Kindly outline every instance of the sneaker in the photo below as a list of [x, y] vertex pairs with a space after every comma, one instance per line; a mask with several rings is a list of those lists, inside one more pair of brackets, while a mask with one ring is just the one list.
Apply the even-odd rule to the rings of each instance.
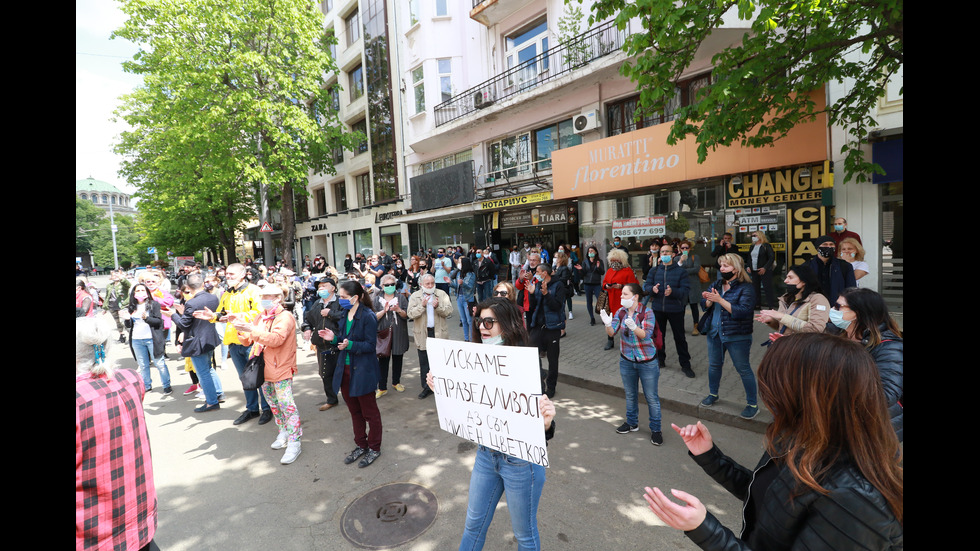
[[287, 444], [288, 435], [286, 431], [280, 431], [275, 441], [271, 445], [271, 449], [277, 450], [285, 448]]
[[656, 446], [659, 446], [663, 444], [663, 437], [661, 431], [652, 432], [651, 439], [651, 443]]
[[624, 422], [621, 426], [616, 429], [616, 432], [620, 434], [626, 434], [630, 432], [635, 432], [639, 430], [638, 425], [631, 425], [626, 422]]
[[297, 459], [301, 452], [301, 441], [291, 441], [286, 446], [286, 451], [280, 461], [281, 464], [285, 465], [290, 464]]
[[379, 457], [381, 453], [380, 451], [368, 450], [358, 464], [358, 468], [363, 468], [370, 465]]
[[570, 311], [569, 310], [568, 317], [569, 320], [574, 319], [573, 313]]
[[358, 460], [361, 456], [368, 452], [368, 449], [358, 447], [353, 450], [345, 457], [344, 462], [345, 464], [349, 464], [354, 462]]
[[399, 383], [397, 383], [392, 385], [394, 389], [398, 392], [403, 392], [405, 391], [405, 387]]
[[384, 390], [378, 389], [375, 395], [376, 399], [380, 398], [388, 393], [388, 390]]
[[741, 412], [740, 416], [745, 419], [751, 419], [755, 417], [758, 413], [758, 405], [747, 405], [745, 409]]
[[173, 391], [172, 392], [172, 387], [168, 386], [163, 389], [163, 394], [166, 395], [171, 395]]
[[199, 386], [195, 384], [192, 384], [188, 389], [184, 391], [183, 395], [186, 396], [190, 395], [198, 391]]
[[702, 406], [709, 407], [713, 405], [718, 401], [719, 397], [718, 395], [710, 394], [702, 400], [700, 404]]

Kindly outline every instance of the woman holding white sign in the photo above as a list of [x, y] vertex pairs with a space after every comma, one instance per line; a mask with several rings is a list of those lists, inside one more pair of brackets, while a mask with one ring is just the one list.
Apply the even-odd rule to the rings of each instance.
[[[512, 526], [520, 551], [541, 549], [536, 517], [538, 506], [546, 477], [546, 467], [525, 461], [481, 445], [478, 450], [471, 477], [464, 533], [459, 547], [460, 551], [476, 551], [482, 549], [497, 505], [502, 495], [506, 493]], [[492, 297], [477, 305], [478, 317], [474, 318], [471, 341], [477, 343], [510, 346], [524, 346], [528, 340], [528, 333], [524, 326], [522, 313], [515, 303], [503, 297]], [[551, 439], [555, 432], [555, 406], [547, 396], [541, 395], [539, 401], [539, 410], [544, 423], [546, 441]], [[426, 378], [430, 389], [436, 386], [431, 372]], [[527, 369], [538, 369], [532, 365]]]
[[643, 392], [647, 402], [651, 434], [651, 443], [658, 446], [663, 443], [661, 427], [661, 414], [658, 387], [660, 373], [656, 347], [654, 341], [656, 319], [652, 311], [640, 304], [643, 294], [638, 283], [629, 283], [624, 285], [621, 296], [622, 307], [611, 315], [604, 310], [600, 311], [600, 316], [604, 324], [608, 336], [613, 337], [622, 327], [620, 369], [627, 403], [626, 422], [617, 429], [617, 433], [622, 434], [638, 431], [638, 386], [642, 384]]

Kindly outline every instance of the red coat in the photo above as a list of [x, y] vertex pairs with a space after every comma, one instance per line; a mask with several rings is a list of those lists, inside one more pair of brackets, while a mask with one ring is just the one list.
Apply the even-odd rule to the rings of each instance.
[[606, 312], [610, 314], [617, 312], [621, 306], [620, 298], [621, 300], [622, 289], [616, 288], [607, 288], [607, 284], [616, 284], [639, 283], [632, 268], [624, 266], [621, 270], [607, 269], [602, 282], [602, 288], [607, 291], [609, 305]]

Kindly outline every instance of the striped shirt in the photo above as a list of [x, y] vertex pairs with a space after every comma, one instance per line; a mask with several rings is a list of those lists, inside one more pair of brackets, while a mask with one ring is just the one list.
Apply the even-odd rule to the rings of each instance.
[[639, 339], [636, 334], [622, 323], [629, 312], [626, 308], [621, 307], [613, 317], [611, 326], [614, 334], [622, 327], [621, 344], [621, 355], [629, 361], [640, 362], [646, 362], [656, 358], [657, 351], [653, 341], [655, 326], [655, 318], [652, 311], [639, 304], [631, 317], [636, 323], [637, 327], [645, 331], [645, 339]]
[[142, 379], [133, 370], [119, 369], [110, 377], [85, 374], [76, 377], [76, 549], [140, 549], [152, 540], [157, 527], [157, 502], [152, 469], [150, 446], [142, 405], [144, 390]]

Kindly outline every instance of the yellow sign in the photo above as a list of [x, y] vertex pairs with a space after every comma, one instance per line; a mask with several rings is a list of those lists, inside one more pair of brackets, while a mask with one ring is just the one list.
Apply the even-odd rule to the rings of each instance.
[[499, 199], [488, 200], [481, 202], [480, 207], [481, 210], [493, 209], [526, 205], [538, 202], [547, 201], [552, 199], [552, 192], [541, 192], [537, 193]]
[[[833, 174], [829, 168], [829, 162], [825, 162], [821, 165], [817, 165], [756, 173], [745, 175], [739, 183], [729, 180], [727, 192], [728, 199], [727, 206], [731, 208], [802, 201], [821, 200], [823, 189], [833, 187]], [[804, 169], [809, 169], [810, 175], [804, 175]]]

